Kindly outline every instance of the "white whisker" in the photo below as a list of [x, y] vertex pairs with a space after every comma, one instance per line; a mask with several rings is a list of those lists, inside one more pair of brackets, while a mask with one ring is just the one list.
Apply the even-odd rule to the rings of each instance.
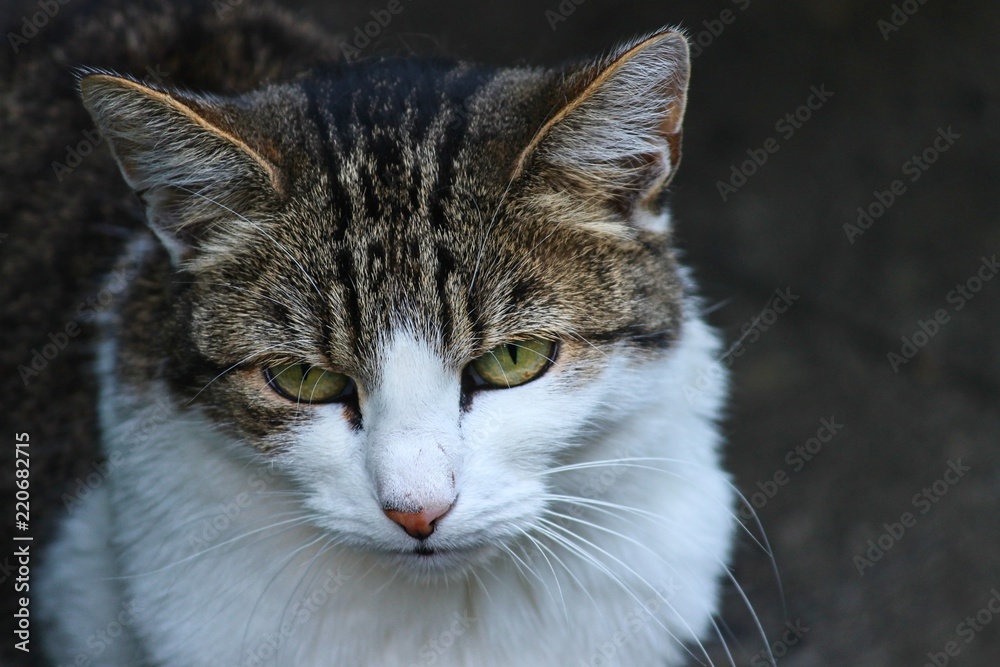
[[281, 533], [309, 523], [313, 518], [306, 516], [278, 522], [245, 533], [216, 544], [196, 553], [151, 571], [130, 575], [122, 575], [108, 579], [129, 579], [157, 574], [202, 556], [207, 553], [254, 535], [279, 526], [285, 526]]
[[560, 582], [555, 570], [550, 560], [546, 554], [538, 540], [532, 536], [526, 531], [522, 531], [522, 535], [532, 543], [539, 551], [549, 568], [553, 576], [553, 580], [556, 586], [560, 601], [564, 614], [564, 618], [569, 619], [568, 611]]
[[[594, 555], [587, 552], [580, 546], [572, 542], [569, 538], [573, 537], [580, 540], [579, 536], [554, 523], [543, 519], [539, 519], [540, 525], [535, 529], [557, 542], [582, 559], [595, 567], [610, 578], [630, 597], [644, 609], [645, 605], [639, 598], [607, 565], [596, 559]], [[652, 619], [687, 653], [700, 664], [704, 665], [686, 645], [653, 614]], [[662, 596], [642, 577], [637, 575], [640, 581], [656, 593], [662, 600]], [[565, 535], [557, 534], [554, 529], [562, 531]]]

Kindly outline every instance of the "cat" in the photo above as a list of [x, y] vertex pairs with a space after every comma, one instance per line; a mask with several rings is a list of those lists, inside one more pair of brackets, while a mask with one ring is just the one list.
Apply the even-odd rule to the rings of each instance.
[[[702, 319], [694, 285], [672, 248], [666, 190], [678, 167], [689, 70], [685, 36], [666, 28], [619, 47], [606, 57], [560, 68], [486, 68], [459, 62], [412, 58], [313, 63], [296, 76], [277, 65], [255, 86], [223, 81], [216, 90], [195, 92], [181, 82], [159, 82], [100, 63], [78, 72], [83, 104], [141, 207], [145, 228], [131, 225], [107, 290], [113, 303], [100, 310], [96, 365], [103, 478], [61, 518], [33, 587], [45, 652], [54, 664], [181, 666], [218, 665], [678, 665], [706, 656], [704, 642], [722, 635], [713, 619], [735, 531], [734, 492], [720, 464], [718, 419], [727, 393], [724, 373], [704, 373], [719, 353], [719, 339]], [[224, 74], [230, 64], [200, 61]]]

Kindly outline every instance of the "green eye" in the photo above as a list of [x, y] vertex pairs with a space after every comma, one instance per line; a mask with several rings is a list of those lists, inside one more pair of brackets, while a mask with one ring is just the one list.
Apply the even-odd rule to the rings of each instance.
[[290, 400], [298, 402], [317, 403], [331, 402], [345, 397], [352, 392], [355, 383], [344, 374], [301, 363], [278, 365], [265, 369], [265, 377], [268, 383], [277, 393]]
[[523, 384], [540, 376], [549, 366], [555, 355], [556, 345], [554, 341], [539, 339], [529, 339], [499, 345], [471, 363], [470, 367], [480, 384], [495, 387], [513, 387]]

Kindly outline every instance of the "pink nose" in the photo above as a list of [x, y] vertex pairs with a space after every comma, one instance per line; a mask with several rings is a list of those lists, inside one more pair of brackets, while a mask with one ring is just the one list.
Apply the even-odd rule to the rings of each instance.
[[390, 509], [383, 509], [386, 516], [404, 529], [408, 535], [419, 540], [426, 540], [434, 531], [436, 522], [451, 510], [452, 505], [440, 505], [429, 507], [416, 512], [406, 512]]

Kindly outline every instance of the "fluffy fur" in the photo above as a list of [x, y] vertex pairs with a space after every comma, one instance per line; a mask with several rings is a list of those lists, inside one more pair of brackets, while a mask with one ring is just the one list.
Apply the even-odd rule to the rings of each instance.
[[[113, 624], [129, 599], [136, 608], [136, 621], [96, 664], [209, 665], [511, 665], [680, 665], [688, 655], [680, 640], [699, 656], [695, 637], [710, 635], [719, 574], [729, 553], [731, 493], [714, 451], [719, 441], [711, 422], [723, 388], [713, 385], [694, 408], [682, 394], [717, 350], [713, 335], [694, 321], [673, 358], [637, 369], [611, 361], [601, 379], [576, 392], [557, 391], [538, 380], [531, 395], [498, 400], [479, 420], [466, 420], [463, 475], [457, 482], [465, 501], [437, 531], [456, 554], [431, 563], [406, 553], [408, 537], [381, 515], [375, 503], [357, 502], [372, 495], [370, 481], [348, 447], [337, 443], [345, 435], [341, 417], [334, 414], [302, 429], [291, 473], [245, 463], [240, 442], [221, 435], [203, 414], [180, 414], [162, 404], [138, 405], [110, 381], [104, 391], [111, 453], [121, 449], [123, 463], [114, 481], [71, 516], [51, 558], [65, 565], [50, 573], [40, 599], [59, 600], [58, 632], [48, 637], [51, 654], [62, 664], [95, 651], [86, 641]], [[563, 445], [611, 404], [617, 413], [572, 461], [613, 461], [590, 470], [551, 472], [556, 452], [538, 450], [559, 431]], [[553, 528], [558, 538], [517, 539], [521, 531], [555, 521], [572, 532]], [[496, 433], [505, 420], [489, 416], [521, 410], [521, 429]], [[402, 381], [421, 363], [419, 357], [387, 372]], [[114, 526], [109, 543], [123, 546], [123, 561], [96, 538]], [[301, 488], [310, 489], [307, 512], [294, 511]], [[593, 506], [578, 506], [555, 499], [567, 495], [592, 499]], [[132, 439], [143, 423], [152, 424], [137, 453]], [[400, 418], [414, 417], [413, 407], [400, 404]], [[633, 511], [606, 513], [617, 503]]]
[[[102, 445], [111, 468], [103, 485], [70, 512], [49, 552], [38, 595], [49, 630], [46, 649], [59, 664], [84, 656], [102, 665], [440, 665], [681, 664], [709, 633], [733, 528], [730, 487], [718, 464], [716, 423], [725, 387], [700, 377], [718, 349], [675, 262], [662, 194], [678, 163], [688, 64], [684, 37], [664, 30], [600, 61], [558, 70], [490, 70], [457, 63], [389, 60], [315, 68], [301, 77], [230, 97], [199, 95], [102, 72], [83, 76], [83, 99], [143, 207], [151, 232], [136, 232], [119, 266], [135, 277], [103, 318], [99, 368]], [[540, 377], [515, 388], [483, 389], [469, 382], [468, 366], [496, 346], [531, 337], [558, 341], [552, 365]], [[328, 405], [289, 401], [270, 386], [265, 369], [298, 361], [348, 374], [358, 387], [350, 396]], [[385, 514], [388, 509], [452, 506], [427, 539], [412, 538]], [[93, 641], [115, 627], [114, 641]]]

